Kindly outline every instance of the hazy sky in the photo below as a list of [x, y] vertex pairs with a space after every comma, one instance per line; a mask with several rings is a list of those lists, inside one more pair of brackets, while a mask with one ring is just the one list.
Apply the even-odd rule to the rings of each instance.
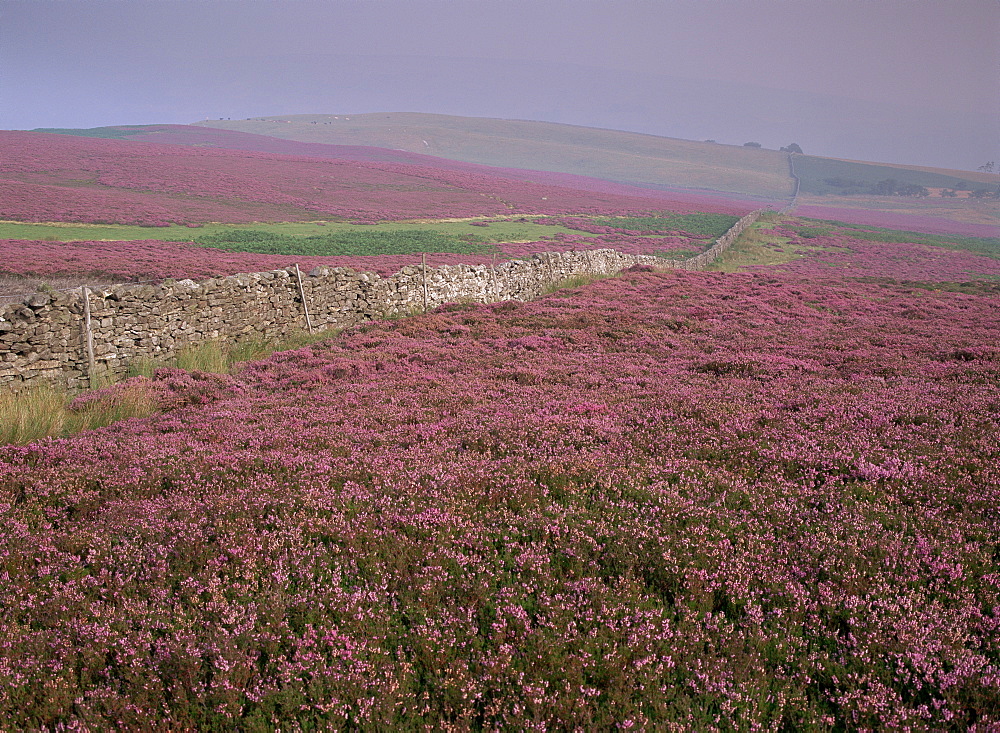
[[797, 141], [807, 152], [897, 162], [973, 168], [1000, 155], [1000, 0], [0, 0], [0, 128], [81, 127], [285, 114], [414, 111], [549, 120], [740, 144], [753, 139], [771, 148]]

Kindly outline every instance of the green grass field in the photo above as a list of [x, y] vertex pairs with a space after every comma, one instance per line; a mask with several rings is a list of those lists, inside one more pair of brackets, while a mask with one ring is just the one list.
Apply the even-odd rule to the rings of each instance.
[[[786, 221], [777, 214], [766, 214], [749, 229], [714, 263], [707, 268], [711, 271], [726, 272], [737, 272], [747, 267], [780, 265], [799, 259], [803, 256], [802, 252], [815, 251], [835, 251], [839, 248], [817, 245], [798, 244], [790, 245], [790, 238], [776, 234], [773, 229], [780, 225], [788, 226]], [[807, 238], [816, 237], [833, 230], [829, 225], [837, 223], [806, 220], [808, 225], [795, 228], [799, 235]]]
[[113, 241], [143, 240], [188, 241], [201, 240], [236, 230], [250, 230], [290, 237], [324, 236], [334, 233], [422, 231], [431, 232], [458, 238], [473, 237], [484, 243], [532, 241], [561, 232], [582, 236], [596, 236], [558, 226], [542, 225], [525, 218], [520, 220], [489, 221], [488, 227], [474, 226], [468, 221], [411, 222], [403, 221], [361, 226], [340, 222], [328, 222], [256, 223], [243, 225], [209, 224], [196, 228], [174, 225], [167, 227], [150, 227], [56, 223], [28, 223], [0, 221], [0, 238], [60, 241], [100, 240]]
[[856, 238], [860, 239], [890, 243], [914, 243], [956, 250], [965, 250], [978, 254], [1000, 259], [1000, 237], [977, 237], [958, 235], [942, 235], [867, 227], [861, 230], [854, 229], [852, 225], [846, 224], [839, 224], [841, 230]]
[[955, 234], [937, 234], [863, 226], [831, 220], [818, 220], [801, 218], [806, 224], [793, 227], [800, 236], [807, 239], [842, 234], [858, 239], [888, 243], [914, 243], [954, 250], [963, 250], [995, 258], [1000, 258], [1000, 237], [978, 237]]
[[726, 272], [736, 272], [748, 266], [773, 265], [783, 264], [797, 258], [790, 249], [779, 253], [774, 247], [784, 248], [789, 242], [788, 238], [778, 236], [771, 231], [780, 221], [776, 215], [765, 215], [745, 232], [718, 260], [707, 268], [711, 271]]
[[[508, 242], [527, 242], [550, 238], [559, 233], [580, 237], [600, 236], [559, 225], [540, 224], [527, 217], [509, 219], [474, 222], [463, 220], [385, 222], [362, 226], [341, 222], [256, 223], [243, 225], [209, 224], [194, 228], [185, 226], [153, 227], [52, 223], [0, 222], [0, 238], [52, 241], [112, 241], [157, 240], [188, 242], [217, 249], [268, 254], [294, 254], [319, 256], [403, 254], [425, 252], [471, 253], [492, 251], [492, 245]], [[726, 231], [738, 217], [715, 214], [665, 215], [635, 218], [595, 218], [594, 223], [617, 228], [647, 231], [660, 229], [681, 230], [697, 235], [717, 237]], [[662, 256], [676, 258], [686, 253], [666, 252]]]
[[197, 237], [195, 243], [201, 246], [231, 251], [276, 254], [323, 256], [352, 255], [390, 255], [422, 252], [476, 253], [493, 252], [493, 246], [474, 235], [463, 236], [441, 232], [422, 230], [370, 231], [336, 231], [306, 236], [298, 236], [248, 229], [231, 229], [227, 231]]
[[31, 132], [39, 132], [109, 139], [116, 139], [123, 140], [135, 135], [142, 134], [161, 126], [159, 125], [139, 125], [135, 126], [85, 128], [35, 128]]
[[986, 238], [957, 235], [943, 235], [859, 226], [837, 221], [812, 219], [797, 217], [790, 222], [773, 214], [765, 216], [746, 232], [708, 269], [725, 272], [734, 272], [748, 266], [771, 265], [780, 265], [802, 257], [795, 251], [835, 251], [836, 247], [806, 244], [801, 242], [789, 247], [789, 238], [777, 235], [772, 231], [779, 223], [791, 228], [802, 238], [806, 240], [838, 235], [858, 239], [888, 243], [913, 243], [953, 250], [963, 250], [986, 256], [1000, 259], [1000, 238]]
[[663, 230], [680, 230], [696, 235], [715, 237], [721, 236], [738, 221], [740, 217], [721, 214], [690, 214], [653, 217], [600, 217], [593, 220], [594, 224], [644, 232]]

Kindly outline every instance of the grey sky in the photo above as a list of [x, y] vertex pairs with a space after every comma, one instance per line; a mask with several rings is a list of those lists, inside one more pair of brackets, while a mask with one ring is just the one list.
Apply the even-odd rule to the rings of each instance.
[[549, 120], [735, 143], [757, 140], [770, 148], [798, 141], [810, 153], [898, 162], [972, 168], [1000, 155], [1000, 4], [995, 0], [229, 0], [0, 0], [0, 128], [71, 127], [317, 112], [417, 111]]

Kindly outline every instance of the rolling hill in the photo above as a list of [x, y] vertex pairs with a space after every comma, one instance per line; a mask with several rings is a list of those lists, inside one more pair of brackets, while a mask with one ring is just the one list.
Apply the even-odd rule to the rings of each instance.
[[[681, 204], [712, 212], [721, 208], [765, 206], [781, 209], [789, 203], [794, 186], [790, 156], [778, 151], [552, 123], [411, 113], [348, 115], [301, 115], [228, 120], [208, 120], [192, 125], [148, 125], [38, 131], [133, 142], [167, 144], [341, 160], [425, 166], [454, 174], [471, 174], [618, 196], [669, 199], [671, 211]], [[794, 169], [800, 184], [796, 212], [809, 216], [922, 231], [994, 236], [1000, 224], [1000, 212], [995, 195], [1000, 177], [994, 174], [829, 158], [795, 154]], [[897, 187], [929, 190], [930, 196], [877, 195], [876, 188], [885, 181]]]
[[[302, 115], [250, 118], [246, 120], [204, 120], [196, 125], [275, 137], [298, 142], [370, 146], [502, 167], [563, 172], [653, 188], [679, 188], [702, 189], [773, 199], [789, 198], [793, 188], [786, 155], [778, 151], [544, 122], [475, 118], [412, 113], [352, 115]], [[856, 181], [863, 187], [890, 178], [902, 184], [973, 191], [996, 183], [997, 176], [981, 173], [828, 158], [806, 154], [796, 157], [796, 169], [804, 193], [824, 194], [841, 192], [845, 187], [829, 184], [828, 179]]]
[[197, 125], [273, 136], [289, 140], [382, 147], [495, 166], [563, 172], [606, 179], [645, 187], [705, 189], [778, 200], [791, 196], [792, 186], [785, 154], [773, 151], [697, 142], [658, 136], [553, 123], [449, 116], [417, 113], [373, 114], [351, 115], [302, 115], [254, 118], [240, 121], [206, 120]]
[[749, 209], [750, 205], [678, 201], [665, 193], [653, 197], [648, 190], [640, 196], [612, 190], [585, 190], [564, 185], [508, 178], [478, 170], [462, 170], [457, 167], [342, 157], [327, 159], [311, 156], [162, 144], [27, 132], [0, 131], [0, 219], [34, 222], [50, 221], [152, 225], [171, 223], [340, 220], [367, 222], [418, 218], [485, 217], [500, 215], [636, 212], [655, 210], [728, 212]]

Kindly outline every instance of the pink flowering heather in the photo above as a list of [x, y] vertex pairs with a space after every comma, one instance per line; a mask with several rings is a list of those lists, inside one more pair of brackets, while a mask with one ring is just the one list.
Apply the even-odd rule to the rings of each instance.
[[[347, 267], [389, 275], [422, 260], [419, 254], [361, 256], [321, 256], [260, 254], [228, 251], [181, 242], [156, 240], [114, 241], [74, 241], [64, 242], [0, 239], [0, 273], [21, 276], [51, 277], [69, 275], [85, 280], [87, 276], [127, 281], [217, 277], [239, 273], [282, 269], [295, 264], [307, 270], [319, 265]], [[688, 253], [704, 249], [707, 245], [706, 238], [687, 235], [661, 237], [615, 234], [594, 237], [558, 234], [548, 239], [530, 242], [498, 243], [495, 250], [500, 259], [528, 257], [535, 253], [612, 248], [627, 254], [660, 254], [669, 258], [673, 252]], [[490, 263], [494, 255], [485, 250], [481, 253], [429, 253], [426, 260], [429, 266]]]
[[[362, 223], [413, 218], [471, 217], [505, 214], [633, 214], [659, 209], [687, 211], [694, 207], [690, 201], [671, 202], [670, 196], [633, 195], [607, 186], [584, 190], [550, 182], [506, 177], [485, 166], [470, 168], [436, 166], [430, 158], [423, 164], [375, 160], [344, 160], [248, 151], [121, 141], [39, 133], [0, 131], [0, 218], [24, 221], [64, 221], [155, 225], [160, 223], [294, 221], [334, 218]], [[729, 203], [718, 205], [721, 210], [750, 209], [750, 205]]]
[[[125, 241], [82, 241], [58, 242], [0, 239], [0, 272], [23, 276], [47, 277], [72, 274], [81, 277], [92, 275], [124, 281], [192, 278], [197, 279], [286, 268], [297, 263], [307, 270], [319, 265], [348, 267], [388, 275], [422, 260], [420, 254], [368, 256], [326, 256], [278, 255], [232, 252], [179, 242], [151, 240]], [[491, 255], [435, 253], [427, 255], [428, 265], [475, 264], [491, 261]]]
[[[346, 267], [388, 276], [407, 266], [422, 262], [420, 254], [360, 256], [325, 256], [277, 255], [231, 252], [179, 242], [153, 240], [92, 242], [88, 241], [56, 242], [0, 239], [0, 273], [24, 277], [50, 278], [69, 275], [82, 283], [89, 278], [125, 282], [188, 278], [199, 279], [286, 268], [295, 264], [307, 271], [317, 266]], [[498, 260], [526, 257], [536, 253], [575, 250], [614, 248], [629, 254], [650, 254], [682, 249], [686, 240], [675, 242], [639, 239], [606, 244], [602, 239], [580, 237], [522, 243], [505, 243], [497, 246]], [[425, 258], [429, 268], [445, 265], [492, 263], [494, 255], [487, 253], [428, 253]]]
[[435, 157], [406, 151], [372, 147], [300, 142], [262, 135], [206, 127], [177, 125], [147, 126], [143, 131], [130, 130], [127, 140], [163, 144], [191, 145], [330, 159], [407, 163], [446, 170], [462, 171], [515, 180], [529, 181], [582, 191], [659, 200], [650, 204], [652, 208], [660, 207], [676, 212], [714, 212], [742, 215], [759, 206], [759, 202], [746, 199], [736, 194], [678, 189], [673, 190], [651, 189], [573, 174], [490, 166]]
[[1000, 226], [957, 221], [941, 217], [835, 206], [801, 205], [795, 207], [795, 214], [799, 216], [847, 222], [884, 228], [943, 234], [959, 234], [981, 237], [993, 237], [1000, 236]]
[[447, 307], [414, 319], [364, 324], [318, 345], [276, 355], [218, 381], [169, 371], [155, 376], [164, 413], [65, 439], [0, 449], [0, 717], [10, 729], [498, 729], [505, 730], [996, 729], [1000, 724], [1000, 314], [995, 295], [847, 281], [833, 270], [822, 280], [792, 272], [736, 274], [635, 272], [526, 303]]
[[[776, 237], [789, 238], [789, 244], [772, 245], [772, 249], [797, 255], [799, 259], [777, 266], [782, 270], [812, 277], [871, 277], [924, 282], [961, 282], [979, 280], [1000, 279], [1000, 259], [971, 251], [957, 250], [922, 243], [872, 241], [859, 238], [859, 234], [851, 229], [835, 228], [828, 233], [817, 236], [803, 237], [793, 226], [785, 224], [769, 230]], [[899, 232], [900, 237], [907, 236], [905, 232]]]

